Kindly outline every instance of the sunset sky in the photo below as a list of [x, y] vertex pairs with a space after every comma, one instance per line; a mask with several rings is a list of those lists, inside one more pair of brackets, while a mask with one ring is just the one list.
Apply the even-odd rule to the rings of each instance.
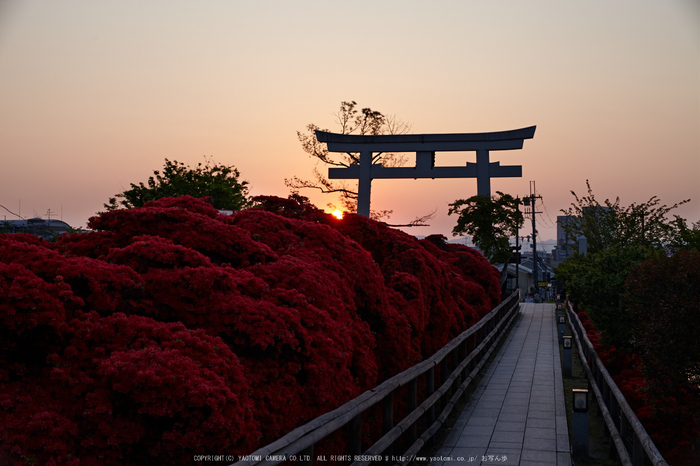
[[[310, 123], [338, 132], [334, 114], [344, 99], [411, 123], [411, 133], [460, 133], [502, 131], [537, 125], [536, 135], [519, 151], [492, 152], [490, 160], [523, 167], [523, 178], [492, 179], [491, 189], [524, 196], [533, 180], [544, 202], [537, 226], [542, 238], [554, 238], [556, 216], [574, 200], [570, 191], [585, 195], [587, 178], [599, 199], [620, 197], [621, 205], [644, 202], [656, 194], [665, 205], [693, 199], [674, 212], [693, 222], [700, 220], [700, 4], [697, 0], [563, 1], [266, 1], [70, 1], [0, 0], [0, 206], [0, 219], [52, 215], [80, 228], [114, 195], [147, 178], [168, 159], [195, 165], [211, 155], [215, 162], [238, 167], [254, 195], [289, 195], [284, 178], [310, 176], [315, 163], [301, 149], [296, 134]], [[450, 233], [457, 219], [447, 216], [448, 203], [476, 194], [476, 179], [373, 181], [372, 209], [393, 209], [392, 223], [404, 223], [437, 209], [431, 227], [407, 229], [410, 234]], [[437, 154], [437, 165], [460, 165], [477, 160], [474, 152]], [[320, 208], [337, 199], [302, 190]]]

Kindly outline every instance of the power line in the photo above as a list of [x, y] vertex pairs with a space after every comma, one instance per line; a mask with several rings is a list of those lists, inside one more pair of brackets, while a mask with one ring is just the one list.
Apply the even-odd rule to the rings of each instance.
[[[538, 232], [536, 226], [536, 214], [541, 212], [536, 211], [536, 200], [543, 197], [536, 195], [535, 181], [530, 181], [530, 196], [524, 199], [525, 201], [524, 205], [530, 208], [530, 212], [532, 220], [532, 240], [533, 262], [533, 280], [536, 295], [539, 295], [539, 280], [538, 265], [539, 259], [537, 249], [537, 234]], [[526, 210], [526, 216], [528, 213], [526, 208]]]
[[546, 226], [553, 228], [557, 227], [556, 226], [556, 223], [552, 221], [552, 220], [549, 214], [545, 202], [544, 204], [544, 200], [542, 200], [542, 204], [545, 210], [545, 213], [550, 223], [550, 224]]

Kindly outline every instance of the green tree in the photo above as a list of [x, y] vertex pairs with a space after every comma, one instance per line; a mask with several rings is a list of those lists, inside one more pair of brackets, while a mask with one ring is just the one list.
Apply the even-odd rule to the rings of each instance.
[[155, 170], [146, 183], [130, 184], [131, 188], [110, 198], [108, 203], [103, 206], [109, 211], [121, 208], [133, 208], [143, 206], [146, 202], [166, 197], [176, 197], [187, 195], [199, 198], [209, 197], [213, 206], [218, 209], [227, 210], [239, 210], [249, 205], [248, 192], [248, 183], [244, 181], [239, 181], [240, 173], [235, 167], [216, 164], [209, 159], [193, 168], [175, 160], [171, 161], [166, 158], [162, 172]]
[[639, 204], [634, 203], [626, 207], [621, 206], [619, 197], [613, 202], [607, 198], [602, 205], [595, 197], [587, 179], [588, 196], [579, 197], [574, 191], [570, 191], [575, 199], [570, 208], [561, 211], [566, 215], [570, 216], [570, 220], [561, 226], [571, 238], [575, 239], [583, 236], [587, 239], [588, 251], [592, 253], [600, 251], [609, 246], [624, 245], [632, 242], [659, 248], [669, 244], [678, 234], [678, 229], [674, 222], [665, 218], [669, 212], [691, 200], [684, 200], [671, 206], [659, 205], [660, 201], [655, 195], [646, 202]]
[[[633, 349], [640, 356], [642, 363], [641, 369], [647, 383], [645, 390], [647, 404], [652, 410], [656, 425], [663, 426], [664, 434], [660, 445], [670, 449], [685, 444], [687, 450], [696, 450], [700, 444], [700, 334], [700, 252], [696, 249], [683, 248], [670, 256], [662, 254], [647, 261], [632, 270], [625, 284], [624, 299], [632, 319]], [[697, 455], [693, 461], [686, 450], [678, 462], [668, 461], [673, 464], [699, 464]]]
[[655, 389], [669, 396], [678, 396], [681, 389], [699, 393], [700, 381], [700, 253], [696, 250], [682, 250], [671, 256], [660, 254], [636, 267], [631, 272], [625, 283], [625, 301], [633, 319], [636, 352], [642, 356], [645, 374]]
[[496, 196], [490, 198], [483, 196], [473, 196], [465, 200], [458, 200], [450, 204], [449, 215], [455, 214], [459, 216], [456, 225], [453, 229], [453, 236], [468, 234], [472, 236], [474, 242], [482, 251], [491, 263], [507, 261], [512, 254], [509, 238], [516, 235], [518, 229], [524, 224], [524, 218], [518, 207], [521, 203], [520, 199], [516, 198], [498, 191]]
[[692, 224], [692, 227], [688, 227], [686, 220], [675, 214], [675, 219], [671, 222], [675, 230], [675, 233], [672, 238], [669, 246], [674, 251], [686, 249], [693, 249], [700, 252], [700, 221]]
[[[340, 107], [339, 112], [335, 114], [340, 134], [376, 135], [385, 134], [404, 134], [410, 130], [410, 126], [392, 116], [388, 116], [368, 108], [363, 108], [359, 111], [355, 101], [342, 101]], [[312, 172], [312, 179], [302, 179], [296, 176], [285, 180], [285, 184], [294, 190], [311, 188], [319, 190], [326, 194], [339, 194], [342, 208], [348, 212], [355, 212], [358, 194], [356, 189], [343, 180], [337, 181], [331, 181], [315, 167]], [[314, 131], [321, 129], [316, 124], [308, 124], [305, 133], [297, 132], [297, 136], [304, 150], [310, 157], [331, 167], [348, 167], [354, 163], [359, 163], [359, 153], [332, 153], [327, 150], [327, 145], [318, 141]], [[372, 163], [381, 163], [386, 167], [402, 166], [407, 160], [404, 155], [392, 153], [378, 153], [373, 156]], [[375, 219], [388, 217], [392, 211], [373, 211], [371, 215]], [[331, 131], [325, 128], [321, 131]]]
[[568, 298], [577, 307], [586, 310], [600, 332], [604, 343], [622, 349], [630, 351], [632, 343], [632, 327], [635, 321], [627, 309], [623, 297], [623, 287], [631, 270], [650, 258], [663, 254], [660, 250], [645, 245], [629, 244], [611, 246], [597, 252], [584, 255], [576, 254], [559, 265], [555, 271], [556, 277], [562, 282]]

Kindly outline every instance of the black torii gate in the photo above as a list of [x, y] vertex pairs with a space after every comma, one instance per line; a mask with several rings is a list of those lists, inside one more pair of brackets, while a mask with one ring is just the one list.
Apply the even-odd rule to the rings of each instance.
[[[352, 164], [346, 168], [329, 168], [329, 179], [358, 179], [358, 198], [357, 213], [368, 217], [370, 210], [371, 179], [384, 178], [477, 178], [477, 194], [490, 197], [490, 177], [522, 177], [522, 166], [500, 166], [500, 162], [490, 162], [489, 152], [493, 150], [508, 150], [521, 149], [525, 139], [530, 139], [534, 137], [536, 125], [516, 130], [482, 133], [375, 135], [350, 135], [333, 133], [316, 130], [315, 134], [319, 142], [326, 142], [329, 152], [360, 153], [360, 164]], [[381, 164], [372, 164], [373, 154], [380, 152], [416, 152], [416, 167], [385, 167]], [[476, 151], [476, 163], [467, 162], [466, 166], [443, 167], [435, 165], [435, 151]]]

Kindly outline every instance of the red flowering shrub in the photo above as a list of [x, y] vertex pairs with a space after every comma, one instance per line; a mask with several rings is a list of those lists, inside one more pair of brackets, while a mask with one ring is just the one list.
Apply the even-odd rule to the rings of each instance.
[[63, 235], [53, 244], [53, 248], [58, 252], [67, 257], [76, 256], [91, 258], [96, 259], [101, 258], [109, 253], [110, 248], [126, 246], [130, 238], [121, 238], [121, 242], [118, 242], [119, 236], [113, 232], [105, 231], [95, 231], [88, 234], [81, 234]]
[[[654, 424], [655, 440], [672, 457], [686, 460], [693, 455], [694, 461], [700, 461], [700, 453], [696, 452], [700, 444], [700, 253], [696, 250], [678, 250], [672, 255], [660, 255], [651, 258], [632, 270], [625, 283], [625, 301], [634, 322], [633, 332], [635, 336], [634, 347], [642, 362], [640, 366], [646, 382], [644, 391]], [[692, 453], [694, 441], [696, 453]]]
[[[486, 258], [475, 249], [459, 244], [447, 243], [445, 237], [441, 235], [431, 235], [419, 241], [423, 246], [436, 257], [458, 269], [466, 281], [478, 284], [486, 293], [490, 302], [486, 305], [492, 308], [500, 302], [501, 291], [500, 286], [500, 273], [496, 268], [492, 267]], [[468, 299], [475, 299], [468, 294]]]
[[586, 312], [581, 310], [577, 310], [577, 315], [587, 333], [587, 335], [593, 346], [596, 352], [600, 355], [603, 348], [600, 343], [600, 335], [596, 329], [593, 323]]
[[[499, 300], [500, 289], [497, 272], [488, 262], [471, 263], [468, 255], [457, 258], [450, 258], [450, 262], [443, 261], [432, 252], [442, 255], [446, 250], [435, 246], [436, 239], [419, 241], [407, 234], [358, 215], [346, 215], [342, 222], [331, 222], [339, 231], [358, 242], [364, 249], [368, 250], [381, 269], [385, 282], [396, 286], [394, 298], [396, 307], [406, 314], [412, 326], [412, 342], [424, 357], [430, 355], [490, 311]], [[455, 265], [460, 263], [466, 268], [473, 267], [487, 288], [482, 286], [474, 287], [468, 284], [463, 269]], [[419, 290], [405, 284], [412, 281], [406, 274], [416, 277]], [[440, 241], [449, 250], [450, 245]], [[498, 290], [495, 296], [493, 290]]]
[[[283, 217], [259, 210], [251, 209], [234, 216], [230, 222], [251, 232], [255, 237], [286, 258], [276, 263], [263, 264], [247, 269], [263, 279], [271, 287], [278, 287], [302, 293], [314, 305], [326, 310], [337, 323], [352, 332], [352, 340], [357, 344], [374, 346], [374, 334], [378, 339], [375, 353], [382, 380], [420, 361], [420, 355], [412, 350], [410, 327], [406, 316], [389, 302], [390, 296], [372, 256], [355, 242], [326, 225], [311, 223]], [[361, 355], [361, 359], [366, 359], [366, 355]]]
[[0, 436], [4, 441], [1, 459], [25, 460], [49, 456], [59, 462], [68, 462], [72, 455], [89, 464], [124, 464], [143, 463], [145, 458], [160, 458], [169, 463], [185, 463], [193, 450], [199, 448], [212, 450], [224, 446], [232, 451], [246, 452], [257, 443], [256, 424], [251, 414], [252, 404], [248, 396], [250, 388], [237, 358], [220, 339], [186, 329], [182, 324], [162, 324], [147, 318], [117, 314], [102, 319], [95, 312], [69, 322], [61, 333], [61, 345], [46, 358], [47, 365], [28, 377], [4, 386], [0, 414]]
[[429, 355], [486, 314], [499, 301], [498, 273], [476, 251], [434, 237], [419, 240], [375, 222], [351, 214], [340, 222], [300, 198], [258, 197], [256, 207], [230, 216], [221, 215], [207, 203], [187, 196], [147, 203], [143, 208], [105, 212], [89, 222], [95, 233], [66, 236], [55, 243], [41, 242], [27, 235], [0, 235], [0, 403], [0, 463], [129, 464], [152, 462], [182, 463], [195, 452], [220, 451], [245, 454], [315, 417], [334, 408]]
[[123, 241], [146, 234], [171, 240], [176, 244], [192, 249], [207, 256], [216, 264], [229, 264], [235, 267], [244, 267], [248, 265], [275, 259], [269, 248], [251, 239], [248, 232], [225, 224], [219, 217], [226, 218], [210, 205], [189, 196], [182, 196], [177, 198], [169, 198], [148, 202], [143, 208], [111, 211], [90, 219], [88, 226], [93, 229], [114, 232], [116, 242], [125, 245]]
[[89, 309], [97, 310], [104, 315], [128, 309], [142, 295], [143, 287], [141, 278], [132, 268], [110, 264], [104, 261], [82, 257], [66, 257], [49, 248], [50, 242], [38, 245], [28, 244], [13, 244], [6, 239], [0, 242], [0, 262], [21, 264], [47, 282], [64, 282], [69, 285], [73, 295], [81, 299]]
[[74, 300], [69, 287], [63, 283], [47, 283], [19, 264], [8, 264], [0, 263], [0, 328], [0, 383], [12, 381], [25, 376], [32, 367], [43, 364], [48, 354], [58, 342], [60, 330], [66, 321], [66, 305], [71, 305]]
[[131, 243], [123, 248], [110, 249], [106, 255], [105, 261], [128, 266], [135, 271], [141, 274], [147, 273], [150, 269], [171, 269], [187, 267], [212, 267], [212, 263], [208, 257], [189, 248], [178, 245], [167, 239], [156, 236], [145, 235], [134, 237]]
[[622, 394], [669, 464], [680, 465], [697, 462], [697, 454], [692, 452], [692, 443], [699, 435], [697, 418], [698, 402], [697, 390], [666, 384], [667, 388], [676, 390], [675, 396], [660, 396], [659, 391], [654, 389], [653, 385], [659, 383], [643, 373], [645, 367], [640, 355], [617, 350], [617, 348], [600, 344], [600, 335], [584, 311], [577, 311], [578, 315], [594, 348]]
[[257, 196], [252, 198], [254, 209], [262, 209], [289, 218], [293, 218], [313, 222], [327, 223], [328, 215], [310, 203], [309, 199], [298, 194], [292, 194], [287, 199], [274, 196]]

